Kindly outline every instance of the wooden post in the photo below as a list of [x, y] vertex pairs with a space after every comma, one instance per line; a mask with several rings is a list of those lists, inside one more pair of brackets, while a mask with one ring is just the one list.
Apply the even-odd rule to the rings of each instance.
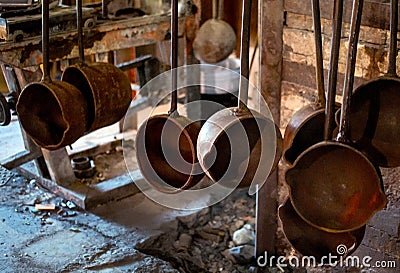
[[[259, 1], [259, 30], [260, 52], [259, 83], [259, 87], [263, 97], [268, 104], [275, 121], [279, 126], [280, 120], [281, 88], [281, 81], [283, 38], [284, 0], [269, 0], [267, 1]], [[277, 214], [278, 198], [278, 171], [274, 171], [270, 176], [265, 184], [261, 187], [257, 193], [256, 212], [257, 221], [256, 226], [256, 257], [262, 256], [266, 250], [269, 256], [276, 255], [276, 251], [277, 239], [276, 235], [278, 224]]]

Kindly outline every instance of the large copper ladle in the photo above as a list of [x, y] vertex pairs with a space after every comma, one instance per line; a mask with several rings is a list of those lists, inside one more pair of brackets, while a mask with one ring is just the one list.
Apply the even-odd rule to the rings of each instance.
[[[312, 6], [316, 55], [316, 71], [317, 93], [317, 101], [302, 108], [293, 115], [286, 128], [283, 141], [284, 153], [284, 158], [286, 162], [293, 164], [297, 157], [309, 147], [323, 140], [325, 116], [325, 107], [326, 101], [324, 87], [323, 60], [321, 32], [320, 13], [319, 0], [312, 0]], [[343, 8], [343, 0], [336, 0], [334, 6], [332, 40], [329, 75], [328, 88], [336, 90], [336, 83], [338, 63], [339, 48]]]
[[83, 135], [86, 129], [88, 122], [88, 113], [87, 104], [85, 98], [77, 87], [66, 82], [51, 80], [50, 74], [49, 55], [49, 0], [42, 1], [42, 43], [43, 65], [43, 76], [42, 81], [28, 84], [20, 94], [17, 104], [17, 110], [22, 127], [38, 146], [51, 150], [55, 150], [71, 144]]
[[171, 54], [172, 58], [171, 73], [172, 78], [171, 107], [168, 114], [164, 114], [152, 116], [141, 125], [137, 133], [136, 140], [136, 152], [138, 164], [142, 174], [147, 181], [157, 190], [167, 193], [176, 193], [189, 188], [198, 183], [204, 175], [198, 163], [195, 146], [200, 129], [200, 125], [183, 116], [179, 115], [177, 108], [177, 75], [178, 53], [178, 0], [172, 0], [171, 35], [172, 39], [171, 44]]
[[400, 166], [400, 111], [400, 79], [397, 75], [396, 70], [397, 42], [398, 22], [398, 0], [391, 0], [390, 45], [388, 59], [388, 70], [385, 76], [377, 78], [359, 86], [355, 91], [350, 105], [349, 124], [349, 139], [354, 142], [356, 147], [369, 155], [376, 164], [382, 167], [396, 167]]
[[[330, 137], [325, 130], [325, 141], [314, 145], [301, 154], [295, 162], [293, 167], [287, 171], [285, 177], [290, 189], [290, 196], [292, 204], [296, 211], [306, 222], [315, 227], [330, 232], [343, 232], [355, 230], [361, 227], [378, 211], [386, 205], [387, 199], [381, 188], [382, 178], [379, 170], [364, 154], [347, 144], [348, 127], [346, 126], [349, 112], [348, 104], [351, 98], [351, 94], [354, 78], [355, 63], [360, 25], [363, 0], [355, 0], [353, 6], [345, 80], [339, 133], [336, 141], [330, 141]], [[334, 119], [334, 107], [327, 107], [329, 119]], [[335, 101], [330, 101], [331, 106]]]
[[246, 106], [248, 95], [250, 22], [251, 14], [251, 0], [243, 0], [242, 38], [239, 95], [238, 107], [223, 109], [212, 115], [204, 124], [199, 133], [197, 145], [197, 150], [200, 164], [205, 172], [214, 182], [218, 182], [227, 187], [235, 188], [236, 186], [243, 187], [251, 186], [253, 181], [257, 183], [261, 181], [264, 182], [271, 170], [276, 167], [281, 156], [282, 146], [282, 138], [279, 130], [271, 119], [266, 117], [255, 111], [251, 110]]

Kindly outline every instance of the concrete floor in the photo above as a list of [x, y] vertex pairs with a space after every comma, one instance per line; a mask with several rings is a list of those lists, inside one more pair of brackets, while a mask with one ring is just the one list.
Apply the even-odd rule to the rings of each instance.
[[[34, 182], [19, 176], [15, 176], [6, 185], [0, 188], [0, 272], [178, 272], [168, 263], [154, 257], [143, 254], [135, 250], [135, 245], [140, 242], [158, 234], [176, 228], [175, 217], [193, 213], [193, 211], [176, 211], [161, 206], [149, 200], [141, 193], [128, 198], [101, 206], [91, 211], [82, 211], [77, 208], [70, 209], [57, 206], [55, 210], [48, 213], [34, 210], [34, 203], [49, 203], [58, 204], [64, 200], [38, 187]], [[23, 145], [18, 124], [14, 121], [9, 127], [0, 127], [0, 160], [23, 149]], [[30, 163], [26, 168], [32, 168]]]

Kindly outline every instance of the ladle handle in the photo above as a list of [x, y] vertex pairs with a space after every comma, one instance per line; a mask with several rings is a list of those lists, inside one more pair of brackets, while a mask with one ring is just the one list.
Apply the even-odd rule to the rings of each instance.
[[219, 20], [223, 20], [224, 14], [224, 0], [219, 0], [218, 3], [218, 18]]
[[319, 0], [312, 0], [313, 23], [314, 29], [314, 38], [316, 54], [316, 75], [318, 98], [317, 105], [320, 106], [320, 105], [324, 106], [326, 102], [325, 95], [324, 83], [323, 62], [323, 57], [321, 28], [320, 13], [320, 9]]
[[171, 115], [177, 115], [177, 77], [178, 57], [178, 0], [172, 0], [172, 5], [171, 28], [171, 79], [172, 83], [171, 86], [172, 90], [171, 95], [171, 107], [169, 113]]
[[332, 30], [332, 39], [330, 51], [330, 56], [328, 73], [327, 94], [325, 112], [324, 135], [324, 140], [332, 140], [333, 131], [335, 126], [335, 104], [337, 81], [337, 76], [339, 57], [340, 45], [341, 33], [342, 29], [343, 7], [343, 0], [335, 0], [334, 3], [333, 19]]
[[388, 72], [387, 74], [391, 76], [397, 76], [396, 71], [396, 67], [397, 47], [397, 43], [398, 21], [398, 0], [391, 0], [391, 4], [390, 23], [390, 43], [388, 61]]
[[79, 60], [82, 65], [85, 63], [84, 55], [83, 36], [83, 28], [82, 9], [82, 0], [76, 0], [76, 14], [77, 26], [78, 42]]
[[217, 19], [218, 17], [218, 0], [212, 0], [212, 17], [213, 19]]
[[241, 52], [240, 56], [241, 60], [240, 71], [241, 78], [240, 76], [239, 93], [239, 110], [247, 109], [248, 94], [249, 82], [249, 56], [250, 34], [250, 30], [251, 10], [252, 0], [243, 0], [242, 20], [241, 39]]
[[50, 82], [51, 80], [50, 74], [49, 55], [49, 4], [49, 0], [43, 0], [42, 3], [42, 44], [43, 66], [43, 75], [42, 80], [45, 81]]
[[341, 109], [341, 115], [339, 128], [339, 132], [337, 136], [337, 140], [343, 142], [347, 142], [349, 138], [347, 138], [349, 130], [349, 119], [351, 99], [354, 81], [354, 74], [356, 62], [357, 47], [361, 22], [361, 17], [363, 6], [364, 0], [355, 0], [353, 4], [352, 14], [349, 37], [348, 54], [347, 53], [346, 68], [343, 92], [343, 101]]

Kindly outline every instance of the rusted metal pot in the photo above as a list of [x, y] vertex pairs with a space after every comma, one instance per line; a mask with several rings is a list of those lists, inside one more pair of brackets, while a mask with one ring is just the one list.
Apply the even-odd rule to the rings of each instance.
[[171, 37], [172, 37], [171, 48], [172, 63], [171, 67], [172, 81], [171, 106], [169, 114], [156, 115], [151, 117], [142, 124], [139, 129], [136, 138], [136, 151], [138, 164], [142, 174], [147, 181], [156, 189], [162, 192], [169, 193], [176, 193], [189, 188], [196, 184], [204, 177], [204, 173], [198, 163], [195, 146], [200, 129], [200, 125], [180, 115], [177, 110], [177, 73], [176, 69], [178, 61], [178, 0], [172, 0]]
[[[302, 108], [293, 115], [286, 128], [283, 141], [284, 151], [284, 158], [286, 162], [293, 164], [297, 157], [308, 148], [324, 139], [325, 107], [326, 101], [324, 88], [323, 61], [321, 29], [319, 0], [312, 0], [312, 5], [314, 29], [315, 46], [316, 52], [316, 65], [317, 101]], [[334, 22], [331, 52], [329, 75], [329, 88], [336, 90], [336, 84], [338, 61], [340, 39], [342, 18], [343, 5], [342, 1], [336, 1], [333, 19]]]
[[[310, 225], [301, 218], [296, 212], [288, 198], [284, 204], [279, 207], [279, 218], [281, 222], [285, 236], [294, 248], [300, 253], [305, 256], [316, 258], [318, 263], [324, 256], [328, 258], [329, 254], [336, 256], [342, 256], [344, 257], [352, 254], [362, 242], [365, 232], [366, 227], [365, 225], [358, 229], [350, 232], [336, 233], [332, 233], [320, 230]], [[343, 248], [344, 245], [346, 249]]]
[[222, 20], [223, 14], [224, 0], [219, 0], [218, 17], [217, 16], [217, 0], [213, 0], [213, 18], [204, 23], [197, 32], [196, 36], [193, 43], [193, 49], [195, 56], [197, 59], [207, 63], [217, 63], [227, 58], [233, 51], [236, 45], [236, 34], [232, 27], [226, 22]]
[[243, 1], [243, 12], [241, 58], [239, 97], [238, 107], [228, 108], [219, 111], [213, 115], [206, 121], [201, 129], [198, 137], [197, 148], [200, 165], [206, 173], [214, 182], [218, 182], [227, 187], [247, 187], [251, 185], [253, 181], [260, 182], [264, 182], [271, 170], [275, 168], [278, 163], [281, 156], [282, 148], [282, 138], [279, 130], [272, 120], [255, 111], [248, 109], [246, 105], [248, 92], [249, 60], [249, 42], [251, 7], [251, 0]]
[[[273, 121], [260, 114], [245, 107], [227, 108], [219, 111], [210, 117], [205, 123], [201, 129], [199, 134], [197, 146], [199, 161], [203, 169], [206, 173], [213, 181], [218, 182], [227, 187], [247, 187], [251, 185], [252, 181], [264, 181], [269, 174], [276, 168], [282, 153], [282, 138], [279, 128], [276, 127]], [[275, 150], [270, 149], [276, 146]], [[274, 157], [269, 157], [269, 155], [274, 155]], [[267, 166], [272, 166], [270, 170]]]
[[122, 70], [109, 63], [94, 63], [86, 64], [84, 58], [83, 35], [82, 6], [82, 0], [76, 1], [77, 10], [78, 40], [80, 63], [76, 65], [72, 65], [66, 68], [62, 76], [62, 81], [72, 84], [80, 90], [86, 99], [88, 105], [89, 121], [86, 133], [118, 122], [126, 113], [132, 99], [132, 90], [129, 80]]
[[[354, 79], [354, 71], [363, 0], [355, 0], [353, 7], [345, 80], [343, 95], [342, 112], [337, 141], [330, 141], [325, 130], [325, 141], [314, 145], [301, 154], [295, 162], [293, 167], [287, 171], [285, 177], [290, 189], [290, 196], [293, 206], [297, 212], [306, 222], [315, 227], [328, 232], [343, 232], [355, 230], [363, 226], [375, 213], [386, 205], [387, 199], [381, 188], [382, 180], [379, 169], [361, 152], [346, 144], [347, 140], [346, 136], [348, 132], [347, 124], [348, 108], [348, 103], [351, 97], [351, 92]], [[329, 118], [334, 119], [333, 107], [329, 107], [327, 111]], [[335, 101], [330, 101], [331, 105]]]
[[350, 123], [350, 131], [349, 136], [350, 140], [354, 142], [356, 147], [368, 154], [374, 161], [377, 164], [382, 167], [396, 167], [400, 166], [400, 143], [399, 139], [400, 131], [400, 80], [396, 73], [397, 40], [398, 24], [398, 0], [391, 0], [390, 46], [388, 61], [388, 71], [386, 75], [373, 80], [361, 85], [355, 89], [350, 106], [350, 113], [349, 117]]
[[42, 81], [34, 83], [28, 84], [20, 94], [17, 105], [17, 110], [21, 124], [24, 129], [38, 146], [46, 149], [53, 150], [61, 148], [74, 142], [84, 134], [88, 122], [87, 118], [88, 114], [86, 100], [80, 91], [74, 86], [66, 82], [56, 81], [52, 81], [50, 77], [49, 64], [49, 1], [47, 0], [42, 3], [43, 22], [42, 25], [42, 33], [43, 75]]

